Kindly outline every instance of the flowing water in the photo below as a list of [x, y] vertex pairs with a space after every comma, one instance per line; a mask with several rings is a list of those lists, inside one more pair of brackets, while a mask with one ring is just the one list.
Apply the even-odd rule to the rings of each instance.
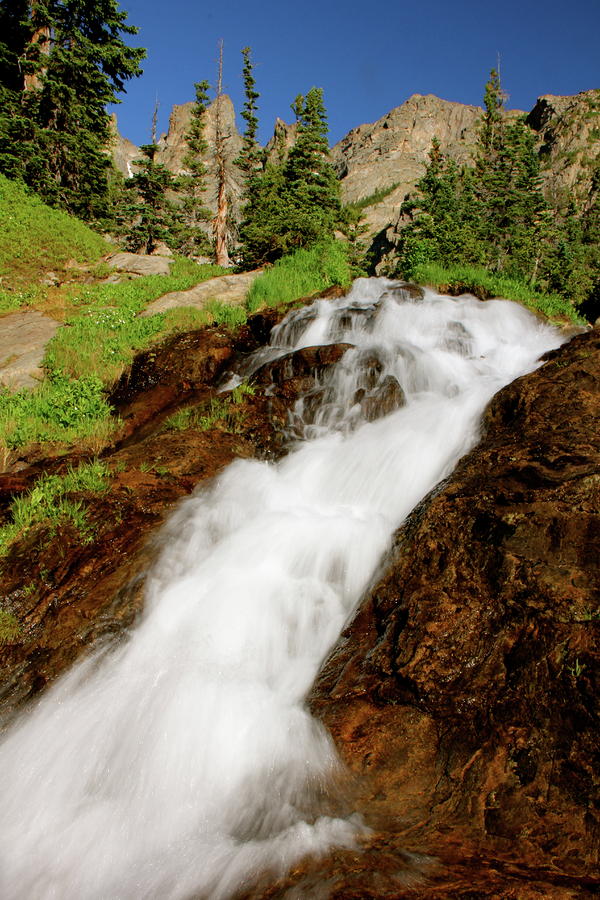
[[401, 520], [476, 441], [479, 417], [490, 397], [505, 383], [534, 367], [541, 353], [562, 343], [559, 334], [513, 303], [442, 298], [428, 291], [420, 302], [386, 279], [360, 279], [345, 299], [317, 303], [290, 314], [249, 368], [297, 348], [343, 341], [354, 345], [294, 409], [289, 434], [300, 439], [282, 462], [237, 461], [209, 486], [183, 503], [163, 531], [162, 552], [150, 577], [144, 618], [125, 644], [92, 656], [53, 687], [11, 731], [0, 749], [0, 897], [4, 900], [107, 900], [227, 898], [266, 866], [282, 872], [301, 856], [334, 845], [351, 845], [362, 828], [360, 821], [325, 812], [315, 801], [334, 777], [339, 763], [329, 737], [302, 704], [323, 660], [369, 584]]

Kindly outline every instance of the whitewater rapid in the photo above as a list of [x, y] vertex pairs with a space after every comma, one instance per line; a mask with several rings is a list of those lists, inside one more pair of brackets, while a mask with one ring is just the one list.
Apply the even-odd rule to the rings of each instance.
[[[358, 818], [329, 815], [317, 804], [340, 767], [328, 733], [308, 713], [303, 702], [321, 665], [373, 577], [400, 522], [477, 440], [480, 415], [494, 392], [534, 366], [542, 353], [562, 343], [561, 334], [514, 303], [441, 297], [428, 290], [420, 301], [386, 279], [360, 279], [344, 299], [317, 302], [290, 314], [246, 370], [301, 347], [344, 341], [354, 345], [294, 410], [289, 424], [292, 452], [278, 464], [239, 460], [180, 506], [163, 531], [161, 553], [149, 577], [144, 617], [127, 642], [90, 656], [59, 681], [10, 731], [0, 748], [0, 896], [5, 900], [187, 900], [192, 897], [227, 898], [267, 867], [281, 873], [306, 853], [322, 853], [331, 845], [351, 846], [363, 827]], [[372, 410], [389, 391], [401, 407], [374, 422]]]

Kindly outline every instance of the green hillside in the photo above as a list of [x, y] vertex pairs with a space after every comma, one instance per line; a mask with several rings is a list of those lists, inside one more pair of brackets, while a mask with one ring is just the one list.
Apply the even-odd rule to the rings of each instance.
[[58, 280], [62, 280], [70, 266], [81, 265], [92, 267], [109, 250], [109, 246], [102, 236], [93, 231], [84, 223], [62, 211], [49, 207], [17, 181], [12, 181], [0, 175], [0, 271], [0, 310], [15, 308], [33, 297], [40, 282], [50, 271], [56, 274]]

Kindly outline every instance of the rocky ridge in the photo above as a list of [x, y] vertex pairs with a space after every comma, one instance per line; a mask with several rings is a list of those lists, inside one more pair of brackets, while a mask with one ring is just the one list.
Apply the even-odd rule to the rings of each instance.
[[400, 205], [422, 175], [433, 137], [437, 137], [443, 150], [463, 165], [471, 161], [477, 137], [477, 126], [482, 112], [480, 108], [442, 100], [432, 95], [415, 95], [373, 124], [360, 125], [332, 148], [332, 159], [341, 182], [342, 196], [345, 202], [352, 203], [368, 197], [377, 191], [393, 188], [390, 194], [380, 202], [365, 208], [366, 221], [371, 232], [381, 230], [397, 218]]
[[572, 197], [585, 206], [590, 199], [592, 190], [598, 190], [598, 186], [592, 183], [594, 168], [598, 169], [600, 158], [600, 90], [590, 90], [571, 97], [549, 95], [541, 96], [527, 118], [528, 123], [537, 133], [543, 181], [547, 198], [560, 209], [566, 209]]

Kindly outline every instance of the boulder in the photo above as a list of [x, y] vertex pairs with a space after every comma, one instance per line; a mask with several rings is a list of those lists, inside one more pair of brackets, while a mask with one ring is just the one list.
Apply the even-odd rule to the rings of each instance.
[[43, 377], [42, 363], [47, 345], [60, 326], [60, 323], [38, 311], [29, 310], [13, 313], [2, 317], [0, 332], [0, 384], [12, 391], [36, 386]]
[[168, 275], [172, 264], [172, 260], [163, 256], [154, 256], [124, 252], [120, 252], [110, 256], [107, 260], [108, 265], [122, 272], [138, 276], [157, 275]]

